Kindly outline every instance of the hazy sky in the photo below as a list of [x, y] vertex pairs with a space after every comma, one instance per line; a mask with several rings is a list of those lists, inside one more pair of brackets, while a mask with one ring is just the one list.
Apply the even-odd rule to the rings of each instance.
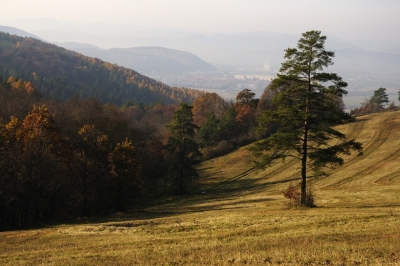
[[[298, 34], [313, 29], [321, 30], [325, 35], [332, 35], [350, 40], [382, 38], [390, 40], [400, 40], [398, 32], [400, 27], [400, 0], [394, 0], [111, 0], [62, 0], [2, 0], [1, 6], [3, 11], [0, 15], [0, 22], [9, 21], [16, 18], [31, 17], [48, 17], [63, 21], [81, 23], [126, 23], [138, 25], [210, 32], [273, 31], [277, 32]], [[30, 29], [28, 24], [25, 29]]]

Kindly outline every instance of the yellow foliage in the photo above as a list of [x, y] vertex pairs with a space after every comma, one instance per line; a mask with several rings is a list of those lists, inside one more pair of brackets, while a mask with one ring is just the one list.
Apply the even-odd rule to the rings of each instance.
[[9, 123], [7, 124], [6, 125], [6, 129], [9, 131], [16, 131], [19, 126], [21, 125], [21, 123], [18, 118], [17, 118], [13, 116], [10, 119]]
[[35, 90], [32, 84], [30, 83], [32, 82], [29, 82], [25, 83], [25, 90], [28, 94], [32, 94], [36, 91]]
[[[22, 80], [22, 79], [17, 80], [12, 76], [10, 76], [7, 81], [8, 84], [10, 84], [11, 88], [14, 89], [27, 92], [29, 94], [33, 94], [35, 93], [35, 89], [32, 84], [31, 82], [27, 82]], [[33, 73], [34, 77], [36, 77], [36, 73]]]
[[10, 76], [7, 81], [7, 83], [12, 84], [15, 82], [15, 78], [12, 76]]

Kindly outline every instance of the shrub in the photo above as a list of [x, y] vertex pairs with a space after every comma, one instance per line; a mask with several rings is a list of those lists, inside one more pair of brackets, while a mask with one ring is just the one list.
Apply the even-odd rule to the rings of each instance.
[[289, 207], [296, 206], [294, 207], [300, 206], [301, 198], [300, 187], [300, 183], [296, 184], [298, 185], [293, 185], [293, 183], [290, 183], [286, 190], [283, 191], [284, 197], [290, 200], [289, 203]]

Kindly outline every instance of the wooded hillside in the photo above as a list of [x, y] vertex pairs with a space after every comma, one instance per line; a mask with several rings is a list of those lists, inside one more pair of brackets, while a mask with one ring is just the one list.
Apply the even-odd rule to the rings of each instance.
[[158, 102], [171, 103], [179, 101], [191, 102], [203, 92], [181, 88], [173, 88], [142, 75], [135, 71], [94, 58], [88, 57], [33, 38], [25, 38], [0, 32], [0, 75], [4, 78], [11, 76], [31, 82], [38, 92], [46, 96], [61, 100], [65, 100], [74, 95], [84, 98], [93, 97], [104, 103], [110, 103], [121, 105], [128, 102], [135, 103], [151, 103]]

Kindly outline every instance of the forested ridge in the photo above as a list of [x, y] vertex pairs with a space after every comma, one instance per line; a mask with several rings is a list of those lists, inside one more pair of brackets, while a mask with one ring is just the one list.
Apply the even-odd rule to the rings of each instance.
[[191, 102], [203, 92], [189, 89], [172, 87], [144, 76], [133, 70], [129, 69], [94, 58], [89, 57], [33, 38], [25, 38], [0, 32], [0, 76], [7, 78], [11, 76], [31, 82], [38, 92], [45, 96], [60, 100], [65, 100], [74, 95], [83, 98], [94, 97], [104, 103], [109, 103], [120, 105], [127, 103], [147, 103], [163, 102], [167, 104], [181, 101]]

